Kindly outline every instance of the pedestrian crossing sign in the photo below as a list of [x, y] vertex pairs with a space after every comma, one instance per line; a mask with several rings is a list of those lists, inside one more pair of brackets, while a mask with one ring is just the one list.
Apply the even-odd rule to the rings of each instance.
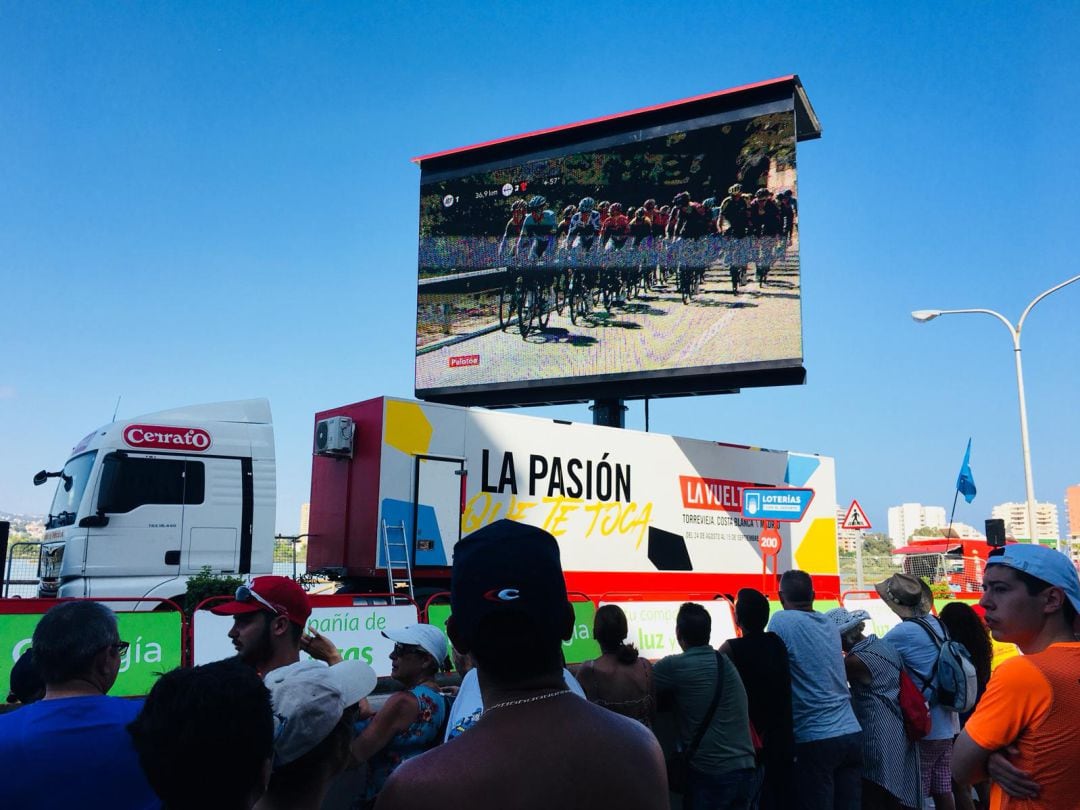
[[871, 524], [857, 500], [853, 500], [847, 512], [842, 524], [842, 528], [846, 530], [866, 530], [872, 528]]

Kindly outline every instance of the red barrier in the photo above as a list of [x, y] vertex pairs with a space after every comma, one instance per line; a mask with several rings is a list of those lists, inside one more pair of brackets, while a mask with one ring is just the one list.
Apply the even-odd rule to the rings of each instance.
[[420, 620], [424, 623], [430, 623], [428, 619], [428, 608], [438, 599], [442, 599], [449, 600], [451, 595], [449, 591], [441, 591], [431, 595], [425, 602], [420, 615]]

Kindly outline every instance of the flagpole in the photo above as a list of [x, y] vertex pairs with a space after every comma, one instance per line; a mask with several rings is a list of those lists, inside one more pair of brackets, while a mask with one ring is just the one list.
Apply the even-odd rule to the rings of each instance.
[[951, 528], [953, 521], [956, 506], [959, 494], [960, 494], [959, 488], [957, 488], [954, 493], [954, 499], [950, 513], [948, 527], [946, 531], [946, 540], [951, 536]]

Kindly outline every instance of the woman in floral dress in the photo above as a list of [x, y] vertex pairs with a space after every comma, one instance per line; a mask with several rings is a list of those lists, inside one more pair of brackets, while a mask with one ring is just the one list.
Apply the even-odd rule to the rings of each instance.
[[389, 697], [377, 713], [372, 712], [365, 698], [360, 704], [360, 721], [356, 726], [357, 735], [350, 747], [353, 758], [369, 767], [364, 794], [353, 807], [363, 810], [373, 807], [378, 793], [394, 770], [404, 761], [420, 754], [441, 742], [448, 709], [448, 701], [441, 693], [435, 678], [444, 665], [447, 655], [447, 641], [441, 629], [428, 625], [413, 625], [401, 629], [385, 631], [384, 635], [396, 643], [390, 657], [392, 663], [391, 676], [402, 684], [406, 689]]

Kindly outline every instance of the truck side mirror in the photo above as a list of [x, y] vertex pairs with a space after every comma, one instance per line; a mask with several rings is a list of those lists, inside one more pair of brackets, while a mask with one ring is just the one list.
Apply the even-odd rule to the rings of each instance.
[[33, 483], [35, 486], [39, 486], [45, 483], [49, 476], [46, 470], [43, 469], [34, 475], [33, 479]]

